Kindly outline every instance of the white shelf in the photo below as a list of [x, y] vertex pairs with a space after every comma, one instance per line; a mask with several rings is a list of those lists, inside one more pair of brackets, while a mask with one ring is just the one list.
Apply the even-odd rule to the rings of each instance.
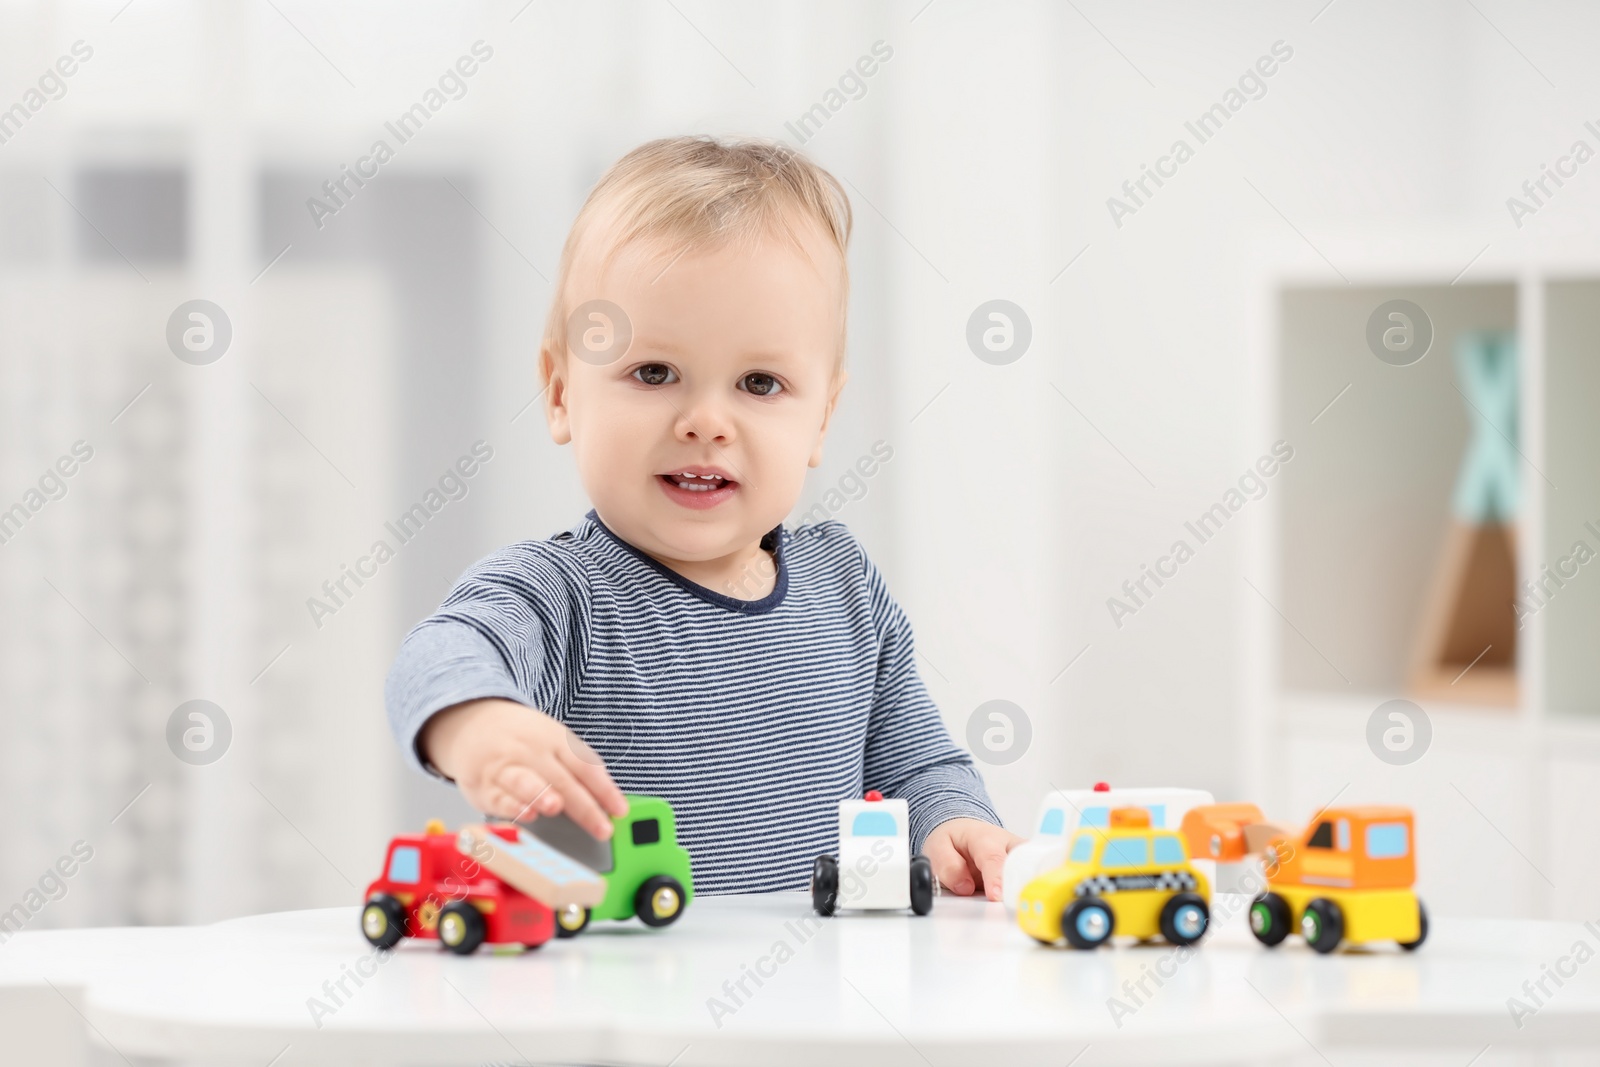
[[[1600, 765], [1600, 532], [1600, 473], [1600, 259], [1576, 248], [1523, 246], [1516, 256], [1489, 251], [1461, 278], [1457, 234], [1354, 235], [1325, 249], [1349, 280], [1347, 285], [1310, 260], [1262, 263], [1256, 279], [1254, 349], [1258, 379], [1253, 437], [1293, 442], [1297, 452], [1253, 520], [1245, 567], [1260, 596], [1247, 592], [1244, 726], [1250, 788], [1269, 810], [1313, 809], [1343, 786], [1343, 799], [1409, 803], [1417, 810], [1419, 838], [1444, 884], [1430, 890], [1443, 909], [1460, 914], [1577, 915], [1588, 906], [1579, 889], [1600, 875], [1576, 850]], [[1577, 539], [1598, 553], [1517, 631], [1519, 696], [1516, 707], [1421, 699], [1407, 692], [1414, 637], [1450, 516], [1450, 499], [1471, 422], [1455, 383], [1454, 342], [1465, 330], [1514, 330], [1519, 346], [1521, 501], [1516, 549], [1519, 579], [1569, 553]], [[1365, 319], [1378, 304], [1395, 297], [1413, 300], [1427, 310], [1436, 330], [1432, 348], [1422, 362], [1401, 369], [1380, 362], [1364, 344]], [[1398, 696], [1417, 702], [1429, 716], [1434, 736], [1427, 754], [1410, 765], [1385, 764], [1366, 745], [1366, 723], [1377, 706]]]
[[[1346, 732], [1354, 725], [1363, 728], [1374, 709], [1401, 694], [1389, 691], [1369, 690], [1342, 693], [1316, 690], [1284, 690], [1279, 697], [1283, 724], [1300, 734]], [[1518, 719], [1518, 709], [1461, 702], [1450, 702], [1406, 696], [1424, 710], [1436, 728], [1447, 727], [1461, 736], [1488, 745], [1501, 744], [1505, 738], [1520, 734], [1525, 727]], [[1600, 724], [1596, 724], [1596, 736], [1600, 736]]]

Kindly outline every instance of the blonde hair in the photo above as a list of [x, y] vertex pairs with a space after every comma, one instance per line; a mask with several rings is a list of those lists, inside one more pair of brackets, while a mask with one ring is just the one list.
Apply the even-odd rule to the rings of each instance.
[[599, 252], [602, 267], [630, 243], [641, 240], [658, 241], [685, 251], [753, 241], [779, 234], [801, 249], [796, 223], [815, 222], [839, 254], [841, 285], [840, 330], [837, 360], [843, 366], [848, 292], [847, 250], [853, 222], [849, 199], [837, 178], [782, 142], [753, 139], [723, 140], [703, 135], [657, 139], [633, 149], [606, 170], [583, 203], [565, 241], [544, 336], [545, 349], [564, 357], [571, 280], [577, 261]]

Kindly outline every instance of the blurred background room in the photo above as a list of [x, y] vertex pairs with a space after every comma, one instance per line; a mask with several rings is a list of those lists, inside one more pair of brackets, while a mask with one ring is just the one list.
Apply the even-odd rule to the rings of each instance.
[[469, 814], [450, 788], [405, 770], [383, 717], [382, 682], [398, 643], [468, 565], [502, 544], [564, 530], [588, 510], [570, 460], [546, 435], [534, 362], [566, 228], [602, 168], [645, 139], [683, 133], [780, 138], [833, 170], [855, 207], [848, 384], [828, 449], [795, 515], [838, 517], [866, 544], [917, 627], [921, 672], [955, 735], [972, 745], [1006, 822], [1024, 835], [1043, 792], [1094, 783], [1201, 786], [1296, 826], [1332, 800], [1410, 803], [1418, 813], [1420, 887], [1435, 914], [1587, 918], [1600, 858], [1588, 816], [1600, 785], [1600, 284], [1600, 9], [1574, 2], [1302, 0], [1292, 3], [731, 3], [706, 0], [311, 3], [304, 0], [0, 0], [0, 909], [81, 840], [94, 854], [32, 926], [192, 923], [260, 911], [354, 903], [392, 833]]

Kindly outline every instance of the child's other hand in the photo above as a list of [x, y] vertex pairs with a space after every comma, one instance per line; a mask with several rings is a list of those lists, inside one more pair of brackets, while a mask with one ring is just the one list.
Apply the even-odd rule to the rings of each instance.
[[530, 707], [502, 699], [482, 699], [457, 704], [434, 715], [423, 728], [419, 748], [433, 766], [456, 782], [464, 797], [480, 811], [499, 818], [524, 820], [537, 815], [548, 816], [563, 812], [597, 838], [608, 839], [613, 831], [608, 814], [619, 816], [627, 813], [627, 802], [593, 749], [563, 724]]
[[1002, 868], [1007, 853], [1024, 839], [1000, 827], [973, 818], [955, 818], [940, 824], [925, 839], [922, 850], [931, 863], [935, 875], [946, 889], [956, 895], [966, 896], [982, 893], [991, 901], [1001, 900]]

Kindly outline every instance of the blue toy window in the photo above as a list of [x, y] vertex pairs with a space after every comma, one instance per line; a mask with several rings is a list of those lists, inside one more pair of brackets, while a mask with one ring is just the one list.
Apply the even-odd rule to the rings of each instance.
[[1339, 819], [1336, 824], [1337, 844], [1337, 848], [1341, 851], [1349, 851], [1350, 845], [1350, 827], [1348, 819]]
[[1164, 804], [1154, 804], [1150, 805], [1145, 805], [1150, 817], [1151, 826], [1154, 828], [1165, 828], [1166, 824]]
[[857, 813], [852, 824], [851, 837], [892, 837], [897, 835], [897, 827], [893, 815], [886, 811], [876, 810]]
[[1383, 859], [1403, 857], [1409, 853], [1409, 846], [1407, 826], [1403, 823], [1374, 823], [1366, 828], [1366, 850], [1369, 857], [1375, 859]]
[[1069, 858], [1072, 863], [1088, 863], [1092, 855], [1095, 835], [1088, 833], [1081, 833], [1074, 839]]
[[1175, 865], [1185, 862], [1184, 850], [1181, 842], [1176, 836], [1166, 835], [1154, 838], [1154, 854], [1156, 863], [1162, 865]]
[[1109, 867], [1132, 867], [1146, 865], [1149, 861], [1148, 841], [1143, 838], [1123, 838], [1108, 841], [1103, 857], [1104, 864]]
[[1038, 833], [1047, 835], [1059, 836], [1064, 832], [1065, 812], [1059, 808], [1054, 808], [1047, 811], [1043, 817]]
[[400, 846], [393, 850], [388, 872], [388, 880], [392, 882], [414, 884], [420, 880], [420, 849], [413, 846]]
[[1109, 810], [1107, 806], [1093, 806], [1084, 808], [1081, 813], [1080, 824], [1084, 826], [1095, 827], [1107, 827]]

